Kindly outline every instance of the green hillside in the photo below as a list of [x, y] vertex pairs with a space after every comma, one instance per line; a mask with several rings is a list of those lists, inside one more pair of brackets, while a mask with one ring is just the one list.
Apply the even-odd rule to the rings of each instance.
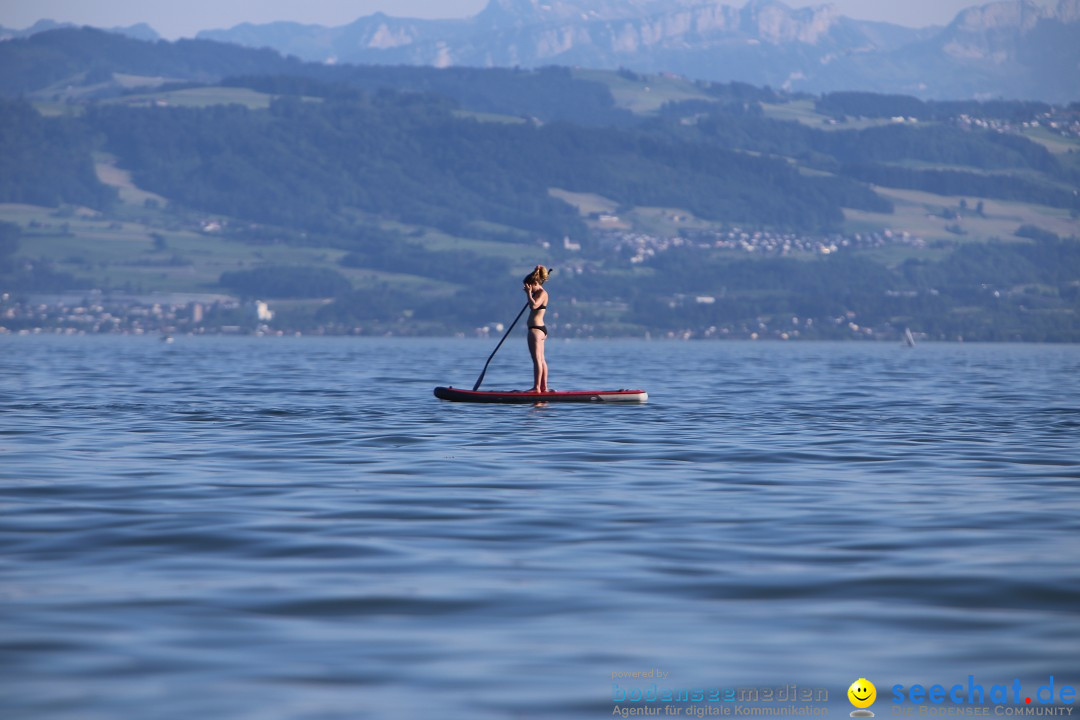
[[[536, 71], [319, 66], [208, 44], [141, 43], [89, 31], [69, 31], [46, 41], [4, 44], [0, 90], [30, 98], [0, 100], [0, 221], [7, 221], [0, 253], [0, 288], [15, 297], [69, 291], [269, 300], [282, 330], [470, 332], [518, 303], [518, 277], [537, 262], [555, 265], [560, 335], [642, 334], [708, 337], [897, 338], [906, 327], [934, 338], [1078, 340], [1080, 167], [1078, 110], [1027, 103], [922, 103], [864, 93], [815, 99], [737, 84], [694, 83], [683, 78], [551, 68]], [[38, 59], [34, 77], [6, 76]]]

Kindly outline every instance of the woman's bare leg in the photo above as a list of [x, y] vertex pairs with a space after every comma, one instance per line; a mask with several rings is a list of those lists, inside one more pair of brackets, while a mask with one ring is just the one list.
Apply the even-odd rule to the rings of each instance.
[[[540, 392], [548, 392], [548, 368], [545, 356], [545, 349], [546, 337], [539, 337], [537, 340], [537, 353], [539, 364], [539, 371], [537, 379], [538, 385]], [[539, 330], [536, 334], [541, 334]]]
[[544, 375], [543, 360], [543, 340], [541, 331], [534, 329], [529, 329], [528, 333], [528, 345], [533, 365], [533, 376], [534, 380], [533, 385], [529, 392], [540, 392], [542, 387], [541, 383]]

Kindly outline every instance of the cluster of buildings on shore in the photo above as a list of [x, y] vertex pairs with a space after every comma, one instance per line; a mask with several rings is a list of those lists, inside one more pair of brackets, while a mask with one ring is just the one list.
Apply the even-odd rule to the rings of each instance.
[[887, 230], [876, 232], [841, 234], [821, 236], [735, 228], [723, 231], [702, 231], [675, 236], [658, 236], [630, 231], [607, 231], [600, 235], [600, 246], [629, 259], [632, 264], [643, 263], [658, 254], [679, 247], [715, 248], [772, 256], [809, 253], [827, 255], [847, 249], [880, 247], [894, 242], [921, 247], [925, 246], [925, 241], [906, 232]]
[[[301, 328], [274, 323], [274, 313], [265, 301], [241, 301], [227, 296], [106, 294], [96, 291], [58, 295], [14, 296], [0, 291], [0, 335], [71, 334], [159, 335], [164, 338], [189, 334], [248, 334], [252, 335], [337, 334], [383, 334], [376, 327], [366, 328], [302, 323]], [[677, 236], [660, 236], [625, 230], [610, 230], [598, 233], [600, 249], [637, 265], [674, 248], [718, 249], [769, 256], [806, 253], [827, 255], [848, 249], [877, 247], [892, 243], [923, 245], [924, 241], [908, 234], [889, 231], [819, 236], [732, 227], [722, 231], [685, 230]], [[759, 324], [672, 331], [664, 335], [673, 338], [700, 338], [795, 339], [805, 335], [820, 336], [822, 328], [814, 328], [812, 319], [775, 328], [766, 320]], [[634, 332], [630, 327], [594, 326], [587, 321], [575, 326], [567, 324], [560, 330], [563, 337], [587, 337]], [[678, 296], [672, 301], [678, 305], [712, 304], [717, 299], [710, 296]], [[876, 337], [874, 330], [854, 326], [846, 336]], [[567, 272], [582, 272], [589, 263], [567, 263]], [[490, 328], [480, 328], [473, 333], [481, 337], [490, 333]], [[400, 327], [393, 331], [411, 333], [410, 328]]]
[[1041, 129], [1053, 135], [1072, 140], [1080, 140], [1080, 112], [1067, 112], [1065, 113], [1046, 113], [1028, 121], [1012, 121], [990, 118], [982, 118], [961, 114], [952, 119], [952, 124], [963, 129], [977, 129], [992, 130], [1000, 132], [1022, 133], [1027, 130], [1036, 130]]
[[150, 302], [131, 296], [107, 297], [96, 291], [83, 296], [74, 295], [18, 299], [7, 293], [0, 294], [0, 334], [125, 334], [129, 335], [186, 333], [201, 334], [212, 333], [239, 334], [271, 332], [267, 323], [274, 317], [266, 302], [243, 303], [230, 299], [216, 299], [208, 301], [185, 300]]
[[[1068, 140], [1080, 140], [1080, 109], [1071, 108], [1059, 109], [1039, 115], [1030, 120], [1008, 120], [1000, 118], [974, 116], [964, 113], [942, 120], [956, 127], [967, 130], [988, 130], [1004, 133], [1022, 134], [1028, 131], [1041, 130]], [[894, 116], [887, 119], [892, 123], [899, 124], [917, 125], [921, 122], [919, 118], [907, 116]], [[830, 125], [839, 125], [844, 122], [830, 117], [824, 121]]]
[[[300, 331], [276, 329], [269, 325], [272, 313], [264, 302], [246, 303], [227, 300], [152, 303], [133, 297], [104, 298], [99, 296], [77, 301], [72, 298], [58, 297], [30, 302], [15, 299], [3, 292], [0, 296], [0, 335], [114, 335], [155, 336], [171, 341], [174, 335], [243, 335], [266, 336], [301, 335]], [[646, 332], [646, 338], [686, 340], [702, 339], [796, 340], [802, 338], [838, 338], [877, 340], [897, 338], [903, 329], [890, 326], [875, 328], [859, 325], [854, 313], [827, 318], [772, 317], [715, 326], [669, 330], [656, 335]], [[628, 328], [594, 324], [587, 322], [560, 324], [558, 332], [564, 338], [586, 338], [616, 335], [641, 335]], [[366, 334], [362, 328], [318, 327], [303, 331], [304, 335], [345, 335]], [[671, 299], [672, 307], [715, 303], [717, 298], [709, 296], [678, 295]], [[501, 334], [505, 328], [500, 322], [474, 330], [473, 335], [482, 338]]]

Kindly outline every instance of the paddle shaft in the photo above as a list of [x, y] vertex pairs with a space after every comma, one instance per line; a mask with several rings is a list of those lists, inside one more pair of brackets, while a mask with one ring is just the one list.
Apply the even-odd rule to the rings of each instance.
[[484, 367], [472, 389], [473, 391], [477, 391], [483, 380], [489, 365], [503, 343], [507, 338], [524, 312], [530, 307], [530, 302], [526, 303], [511, 324], [509, 328], [487, 360]]

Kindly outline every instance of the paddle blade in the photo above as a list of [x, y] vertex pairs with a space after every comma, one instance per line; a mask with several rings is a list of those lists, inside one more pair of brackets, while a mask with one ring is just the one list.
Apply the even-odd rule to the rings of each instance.
[[481, 373], [477, 380], [472, 389], [474, 392], [478, 390], [483, 380], [486, 373], [486, 365], [485, 368]]

